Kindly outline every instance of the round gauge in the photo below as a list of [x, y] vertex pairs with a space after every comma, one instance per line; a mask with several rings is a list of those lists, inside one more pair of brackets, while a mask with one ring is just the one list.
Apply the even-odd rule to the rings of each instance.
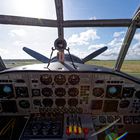
[[56, 88], [55, 91], [55, 95], [59, 97], [65, 96], [66, 92], [67, 91], [63, 88]]
[[117, 91], [116, 87], [113, 86], [109, 88], [109, 93], [113, 95], [113, 93], [114, 95]]
[[131, 87], [125, 87], [123, 88], [122, 97], [127, 98], [131, 98], [133, 95], [135, 91], [135, 88]]
[[121, 97], [121, 95], [122, 85], [108, 85], [107, 88], [107, 92], [106, 96], [110, 98], [114, 97], [118, 97], [117, 98]]
[[51, 99], [43, 99], [43, 101], [42, 102], [45, 107], [51, 107], [53, 104], [53, 100]]
[[74, 98], [72, 98], [68, 100], [68, 105], [71, 106], [77, 106], [78, 104], [78, 100]]
[[32, 89], [32, 94], [33, 98], [35, 96], [40, 96], [40, 89]]
[[3, 92], [8, 94], [12, 92], [12, 90], [10, 86], [6, 85], [3, 87]]
[[29, 97], [28, 90], [28, 88], [26, 87], [15, 87], [16, 95], [18, 97]]
[[40, 77], [41, 84], [42, 83], [46, 85], [48, 85], [52, 83], [52, 79], [51, 75], [47, 74], [43, 75]]
[[28, 100], [23, 100], [19, 101], [19, 106], [22, 108], [26, 109], [30, 107], [30, 104]]
[[94, 88], [93, 91], [93, 95], [97, 97], [99, 97], [103, 95], [104, 91], [104, 89], [102, 88]]
[[56, 105], [59, 106], [64, 106], [66, 103], [65, 99], [56, 99], [55, 102]]
[[13, 91], [13, 86], [10, 84], [0, 84], [0, 98], [1, 98], [5, 97], [10, 98], [14, 96]]
[[78, 75], [73, 74], [69, 76], [68, 81], [71, 85], [75, 85], [79, 83], [80, 79]]
[[33, 102], [33, 104], [37, 106], [41, 106], [41, 100], [39, 99], [34, 99]]
[[119, 105], [121, 109], [122, 108], [127, 108], [129, 106], [130, 102], [129, 100], [122, 100]]
[[66, 77], [64, 75], [60, 74], [56, 75], [54, 79], [55, 83], [59, 85], [63, 85], [66, 81]]
[[46, 96], [47, 97], [52, 96], [53, 92], [51, 88], [43, 88], [42, 91], [42, 95]]
[[79, 94], [79, 90], [76, 88], [70, 88], [68, 91], [68, 95], [72, 97], [74, 97], [78, 95]]

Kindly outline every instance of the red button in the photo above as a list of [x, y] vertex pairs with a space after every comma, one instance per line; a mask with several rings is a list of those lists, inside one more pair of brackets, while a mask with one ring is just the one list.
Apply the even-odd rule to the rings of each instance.
[[69, 127], [67, 128], [66, 129], [66, 134], [69, 135], [72, 133], [69, 131]]
[[87, 128], [83, 128], [83, 131], [85, 135], [87, 135], [89, 131], [89, 129]]

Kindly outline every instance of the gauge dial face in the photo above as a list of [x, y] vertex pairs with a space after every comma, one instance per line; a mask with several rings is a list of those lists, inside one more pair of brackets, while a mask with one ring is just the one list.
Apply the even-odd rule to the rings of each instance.
[[133, 95], [135, 91], [135, 88], [131, 87], [124, 87], [122, 93], [122, 97], [127, 98], [131, 98]]
[[55, 95], [59, 97], [61, 97], [65, 96], [66, 92], [67, 91], [63, 88], [56, 88], [55, 91]]
[[42, 91], [42, 95], [44, 95], [46, 97], [52, 96], [53, 92], [54, 91], [50, 88], [43, 88]]
[[54, 81], [57, 85], [62, 85], [66, 82], [66, 78], [65, 75], [61, 74], [59, 74], [55, 76]]
[[79, 90], [76, 88], [70, 88], [68, 91], [68, 95], [72, 97], [74, 97], [78, 95], [79, 94]]
[[119, 105], [121, 109], [122, 108], [127, 108], [129, 106], [130, 102], [129, 100], [122, 100]]
[[33, 102], [33, 104], [37, 106], [41, 106], [41, 100], [39, 99], [34, 99]]
[[93, 94], [95, 97], [99, 97], [103, 95], [104, 91], [104, 89], [102, 88], [94, 88], [93, 90]]
[[5, 97], [10, 98], [14, 96], [13, 91], [13, 86], [10, 84], [0, 84], [0, 98], [1, 98]]
[[66, 102], [65, 99], [63, 99], [59, 98], [55, 100], [55, 104], [60, 107], [60, 106], [63, 107], [61, 106], [65, 106]]
[[33, 98], [35, 96], [40, 96], [40, 89], [32, 89], [32, 94]]
[[53, 105], [53, 101], [54, 100], [50, 99], [45, 98], [45, 100], [44, 98], [42, 102], [45, 107], [51, 107]]
[[114, 97], [117, 98], [121, 97], [122, 85], [107, 85], [106, 96], [106, 97], [110, 98]]
[[28, 88], [26, 87], [15, 87], [16, 92], [16, 96], [19, 97], [29, 97], [28, 90]]
[[68, 105], [70, 106], [74, 106], [74, 107], [78, 105], [78, 99], [74, 98], [72, 98], [68, 100]]
[[80, 81], [80, 79], [78, 75], [74, 74], [73, 74], [69, 76], [68, 81], [71, 85], [75, 85], [79, 83]]
[[30, 104], [28, 100], [23, 100], [19, 101], [19, 106], [22, 108], [26, 109], [30, 107]]
[[46, 85], [48, 85], [52, 83], [52, 79], [51, 75], [47, 74], [43, 75], [40, 77], [41, 84], [42, 83]]

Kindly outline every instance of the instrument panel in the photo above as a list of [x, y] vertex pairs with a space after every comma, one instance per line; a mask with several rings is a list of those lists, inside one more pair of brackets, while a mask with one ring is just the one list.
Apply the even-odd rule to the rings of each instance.
[[93, 116], [97, 120], [95, 125], [103, 125], [108, 124], [114, 120], [119, 117], [120, 119], [119, 124], [123, 124], [127, 125], [130, 131], [140, 131], [137, 129], [131, 129], [132, 126], [140, 124], [140, 84], [121, 76], [112, 73], [108, 73], [80, 72], [53, 72], [33, 71], [31, 72], [18, 72], [4, 73], [0, 75], [0, 115], [29, 115], [33, 113], [48, 112], [68, 114], [71, 113], [85, 114], [89, 114]]

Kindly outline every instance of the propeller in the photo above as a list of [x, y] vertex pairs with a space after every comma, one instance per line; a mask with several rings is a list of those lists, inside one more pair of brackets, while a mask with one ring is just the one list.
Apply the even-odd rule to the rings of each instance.
[[44, 63], [48, 63], [49, 62], [49, 58], [48, 58], [45, 56], [37, 52], [26, 47], [23, 47], [23, 50], [31, 56], [39, 61], [43, 62]]
[[[73, 55], [71, 55], [73, 60], [74, 60], [74, 62], [80, 63], [84, 63], [94, 58], [102, 53], [107, 50], [107, 47], [102, 47], [104, 48], [101, 48], [90, 54], [81, 60], [81, 59]], [[33, 50], [26, 47], [23, 47], [23, 50], [31, 56], [39, 61], [44, 62], [42, 63], [46, 63], [50, 62], [50, 59], [43, 55]], [[70, 56], [66, 54], [65, 53], [65, 57], [64, 55], [66, 61], [70, 61]], [[57, 57], [55, 57], [51, 59], [53, 61], [51, 62], [58, 61]]]
[[84, 63], [94, 58], [102, 53], [107, 50], [107, 49], [106, 45], [105, 47], [103, 47], [93, 52], [81, 60], [84, 62]]

